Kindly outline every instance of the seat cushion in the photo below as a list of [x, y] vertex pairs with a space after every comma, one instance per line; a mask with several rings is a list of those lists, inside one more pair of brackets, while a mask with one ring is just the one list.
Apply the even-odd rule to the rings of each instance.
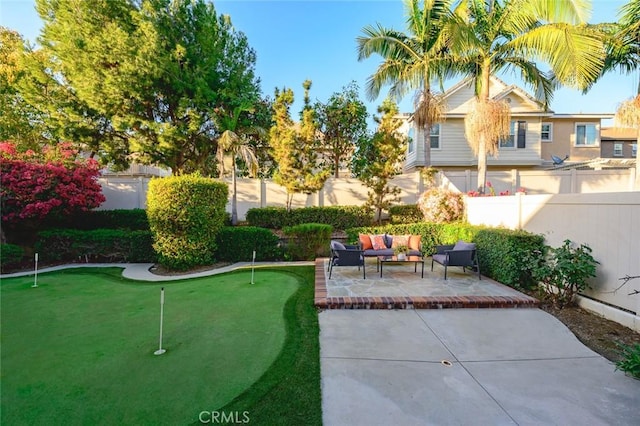
[[344, 250], [346, 249], [345, 245], [338, 241], [333, 240], [330, 242], [331, 248], [331, 249], [336, 250]]
[[455, 245], [453, 249], [454, 250], [475, 250], [476, 248], [476, 244], [474, 243], [468, 243], [461, 240], [459, 240]]
[[374, 249], [364, 250], [363, 254], [365, 257], [380, 256], [393, 256], [394, 254], [393, 249], [388, 248], [390, 249], [372, 250]]
[[445, 254], [433, 254], [432, 257], [433, 261], [443, 265], [447, 265], [448, 261], [447, 263], [448, 256]]

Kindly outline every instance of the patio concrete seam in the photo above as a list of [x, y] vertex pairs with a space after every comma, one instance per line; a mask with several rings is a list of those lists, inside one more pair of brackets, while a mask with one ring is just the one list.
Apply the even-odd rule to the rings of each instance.
[[[440, 361], [423, 360], [407, 359], [376, 358], [358, 357], [352, 357], [330, 356], [321, 356], [321, 359], [332, 360], [342, 360], [365, 361], [395, 362], [417, 363], [430, 364], [441, 364], [444, 359]], [[451, 362], [454, 364], [460, 364], [460, 362], [454, 362], [450, 360], [445, 360]]]
[[[484, 363], [507, 362], [523, 362], [546, 361], [568, 360], [591, 359], [596, 359], [603, 358], [599, 355], [592, 356], [577, 356], [555, 357], [528, 358], [514, 359], [497, 359], [475, 360], [466, 360], [461, 359], [457, 362], [464, 363]], [[615, 363], [610, 363], [613, 365]]]

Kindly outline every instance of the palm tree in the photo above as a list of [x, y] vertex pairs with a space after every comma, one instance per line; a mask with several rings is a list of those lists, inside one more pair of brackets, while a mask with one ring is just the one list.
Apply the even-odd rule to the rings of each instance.
[[364, 36], [357, 38], [359, 60], [363, 60], [375, 53], [380, 55], [384, 60], [373, 75], [367, 80], [366, 90], [369, 101], [377, 98], [383, 86], [390, 84], [390, 96], [398, 102], [409, 90], [416, 90], [414, 120], [417, 126], [423, 128], [424, 161], [422, 165], [426, 167], [431, 166], [430, 143], [430, 129], [433, 124], [442, 121], [444, 114], [443, 98], [431, 91], [431, 83], [438, 81], [442, 84], [446, 78], [452, 76], [450, 60], [447, 49], [447, 35], [444, 30], [450, 14], [451, 0], [404, 0], [404, 5], [407, 16], [407, 34], [382, 27], [380, 24], [363, 28]]
[[[547, 107], [558, 84], [584, 89], [598, 76], [603, 66], [604, 50], [601, 34], [595, 28], [580, 24], [585, 20], [589, 4], [589, 0], [461, 0], [454, 11], [456, 20], [447, 28], [453, 40], [452, 51], [461, 75], [471, 78], [475, 88], [476, 98], [475, 106], [465, 119], [465, 132], [468, 140], [478, 157], [478, 191], [483, 193], [485, 189], [487, 153], [496, 153], [499, 141], [509, 135], [509, 110], [506, 106], [490, 101], [489, 94], [490, 77], [499, 72], [508, 70], [519, 71], [524, 82], [534, 87], [537, 98]], [[545, 73], [534, 60], [544, 61], [551, 66], [551, 72]]]
[[[611, 45], [603, 73], [613, 69], [618, 69], [623, 72], [630, 73], [636, 70], [640, 70], [640, 0], [632, 0], [620, 9], [620, 19], [611, 39]], [[615, 119], [616, 125], [622, 127], [634, 127], [638, 130], [636, 146], [640, 145], [640, 74], [635, 97], [621, 103], [616, 112]], [[636, 152], [636, 170], [635, 189], [640, 191], [640, 154]]]
[[231, 217], [232, 225], [236, 225], [238, 221], [237, 208], [237, 158], [241, 158], [248, 169], [251, 177], [256, 175], [258, 167], [258, 161], [253, 148], [249, 141], [248, 135], [263, 135], [267, 132], [259, 126], [243, 126], [239, 123], [242, 112], [251, 112], [252, 108], [247, 104], [240, 105], [242, 106], [235, 107], [230, 115], [222, 115], [220, 119], [220, 128], [223, 132], [219, 138], [216, 156], [219, 168], [219, 175], [221, 179], [225, 173], [225, 166], [224, 161], [226, 156], [230, 155], [231, 159], [232, 185], [232, 213]]

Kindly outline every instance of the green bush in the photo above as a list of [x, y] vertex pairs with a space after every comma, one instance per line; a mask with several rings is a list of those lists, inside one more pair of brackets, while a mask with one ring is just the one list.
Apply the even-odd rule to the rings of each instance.
[[308, 223], [284, 228], [283, 230], [284, 234], [289, 237], [289, 242], [287, 250], [292, 259], [297, 260], [311, 260], [315, 259], [316, 255], [320, 253], [324, 254], [324, 252], [329, 245], [333, 229], [331, 225], [312, 223]]
[[156, 255], [152, 247], [152, 237], [150, 231], [133, 231], [118, 229], [77, 230], [73, 229], [58, 229], [39, 232], [35, 249], [42, 261], [75, 261], [73, 260], [108, 262], [156, 262]]
[[407, 205], [401, 205], [391, 206], [389, 209], [389, 219], [392, 224], [404, 224], [420, 222], [424, 221], [424, 216], [417, 204], [409, 204]]
[[618, 342], [618, 346], [620, 349], [620, 355], [622, 359], [616, 362], [616, 369], [623, 371], [632, 376], [636, 378], [640, 379], [640, 342], [630, 346]]
[[504, 284], [517, 288], [529, 288], [536, 284], [532, 274], [532, 267], [529, 258], [534, 253], [541, 252], [544, 246], [544, 239], [543, 235], [532, 234], [528, 232], [498, 228], [490, 228], [479, 231], [473, 239], [478, 248], [480, 266], [483, 273]]
[[245, 227], [224, 227], [217, 236], [217, 241], [218, 251], [216, 256], [218, 260], [235, 262], [240, 261], [251, 261], [254, 249], [256, 253], [256, 261], [274, 260], [278, 260], [282, 259], [282, 249], [279, 245], [279, 238], [268, 229], [256, 227], [247, 226]]
[[555, 248], [545, 246], [540, 255], [532, 258], [531, 266], [534, 279], [541, 282], [549, 298], [555, 307], [562, 308], [573, 303], [575, 295], [589, 287], [587, 282], [588, 278], [596, 276], [596, 267], [599, 263], [591, 255], [592, 250], [588, 245], [582, 244], [575, 248], [570, 240], [565, 240], [562, 246]]
[[115, 210], [94, 210], [82, 212], [78, 212], [73, 215], [49, 221], [44, 224], [44, 229], [59, 229], [57, 228], [88, 230], [99, 229], [118, 229], [141, 230], [149, 230], [149, 225], [145, 209], [117, 209]]
[[250, 208], [245, 215], [247, 223], [252, 226], [270, 229], [280, 229], [286, 226], [287, 214], [286, 208], [280, 207], [264, 207], [262, 208]]
[[147, 214], [154, 241], [154, 248], [158, 254], [159, 262], [169, 269], [184, 270], [200, 265], [213, 264], [216, 248], [216, 236], [224, 225], [226, 216], [225, 209], [228, 197], [228, 188], [225, 183], [197, 175], [182, 175], [150, 180], [147, 196]]
[[372, 217], [371, 213], [368, 209], [358, 206], [330, 206], [328, 207], [309, 207], [294, 209], [288, 211], [284, 208], [276, 207], [255, 208], [249, 209], [246, 215], [247, 222], [251, 225], [271, 229], [281, 229], [288, 226], [294, 226], [307, 223], [320, 223], [330, 225], [337, 230], [344, 230], [353, 227], [370, 225], [372, 221]]
[[3, 270], [7, 267], [11, 266], [18, 263], [22, 260], [24, 256], [24, 252], [23, 248], [17, 245], [11, 244], [0, 244], [0, 265]]

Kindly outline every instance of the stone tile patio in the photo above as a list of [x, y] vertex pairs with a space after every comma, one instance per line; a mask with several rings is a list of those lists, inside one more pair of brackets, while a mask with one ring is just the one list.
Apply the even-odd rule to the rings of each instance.
[[365, 280], [357, 267], [334, 267], [330, 281], [327, 272], [328, 258], [316, 259], [315, 292], [315, 306], [324, 309], [396, 309], [489, 308], [537, 307], [539, 302], [535, 299], [486, 277], [479, 281], [476, 273], [462, 272], [462, 268], [454, 267], [448, 269], [448, 279], [444, 281], [444, 268], [436, 263], [432, 273], [430, 257], [425, 259], [424, 278], [421, 278], [420, 264], [415, 273], [413, 263], [405, 264], [385, 264], [382, 278], [376, 268], [375, 259], [367, 259]]

